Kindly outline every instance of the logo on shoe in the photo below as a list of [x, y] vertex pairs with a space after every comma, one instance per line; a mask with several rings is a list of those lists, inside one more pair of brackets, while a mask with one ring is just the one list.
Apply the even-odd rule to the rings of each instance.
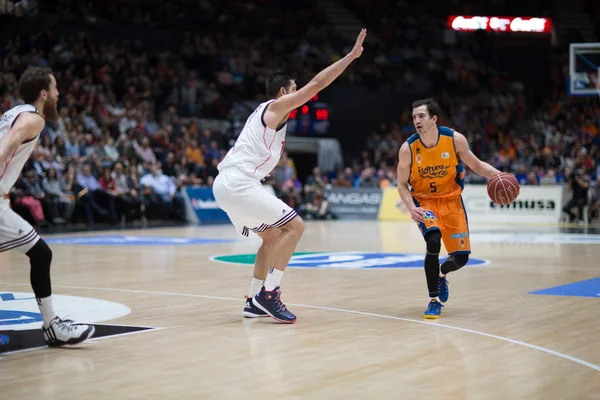
[[[424, 254], [396, 253], [366, 252], [320, 252], [300, 253], [294, 254], [288, 265], [291, 268], [359, 269], [400, 268], [423, 268]], [[234, 254], [232, 255], [218, 255], [209, 258], [214, 261], [231, 264], [248, 265], [254, 265], [255, 258], [255, 254]], [[485, 259], [473, 258], [469, 258], [467, 265], [472, 267], [489, 265], [490, 261]], [[440, 257], [442, 263], [446, 257]]]

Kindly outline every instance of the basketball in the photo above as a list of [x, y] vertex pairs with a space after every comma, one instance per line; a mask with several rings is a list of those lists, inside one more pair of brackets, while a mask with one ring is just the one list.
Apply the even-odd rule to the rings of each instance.
[[487, 190], [490, 198], [495, 204], [506, 205], [511, 203], [518, 197], [520, 190], [520, 186], [515, 176], [508, 173], [500, 173], [488, 182]]

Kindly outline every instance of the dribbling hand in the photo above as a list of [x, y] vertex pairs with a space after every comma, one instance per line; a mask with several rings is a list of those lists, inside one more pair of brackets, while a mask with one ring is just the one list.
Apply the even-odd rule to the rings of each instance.
[[361, 55], [363, 51], [363, 47], [362, 46], [367, 33], [367, 29], [362, 29], [358, 36], [355, 44], [353, 48], [350, 53], [354, 58], [359, 58]]
[[410, 210], [411, 218], [416, 222], [423, 222], [424, 224], [424, 217], [426, 210], [420, 207], [415, 207]]

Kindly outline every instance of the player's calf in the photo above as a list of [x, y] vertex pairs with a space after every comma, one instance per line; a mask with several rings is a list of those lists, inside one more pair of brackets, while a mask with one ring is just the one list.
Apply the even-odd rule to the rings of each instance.
[[444, 276], [450, 272], [456, 271], [458, 270], [467, 264], [469, 258], [469, 254], [456, 254], [454, 255], [449, 255], [445, 262], [441, 266], [441, 272]]
[[94, 335], [95, 329], [93, 325], [78, 324], [68, 319], [63, 320], [57, 316], [53, 308], [50, 274], [50, 269], [52, 258], [52, 251], [43, 239], [40, 238], [30, 250], [26, 254], [30, 259], [30, 263], [31, 267], [30, 274], [31, 285], [34, 292], [43, 321], [42, 330], [43, 336], [48, 346], [55, 347], [55, 346], [74, 345], [82, 342]]
[[430, 298], [436, 298], [438, 294], [439, 264], [439, 253], [441, 249], [441, 234], [439, 230], [432, 230], [425, 235], [425, 237], [427, 252], [425, 258], [424, 265], [428, 290]]
[[438, 292], [440, 301], [443, 303], [447, 302], [449, 297], [449, 292], [448, 281], [446, 275], [450, 272], [456, 271], [462, 267], [467, 264], [469, 258], [469, 254], [456, 254], [454, 255], [449, 255], [445, 262], [441, 265], [440, 270], [440, 277], [438, 281]]

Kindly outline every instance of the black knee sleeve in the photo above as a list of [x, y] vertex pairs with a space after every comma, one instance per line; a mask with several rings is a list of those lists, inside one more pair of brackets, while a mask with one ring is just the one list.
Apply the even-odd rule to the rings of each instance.
[[30, 282], [36, 298], [44, 298], [48, 297], [52, 294], [51, 290], [50, 269], [52, 258], [52, 251], [43, 239], [39, 239], [38, 241], [26, 254], [30, 259], [30, 263], [31, 267], [30, 272]]
[[465, 266], [467, 263], [469, 259], [469, 255], [467, 254], [458, 254], [453, 256], [454, 260], [455, 263], [461, 267]]
[[441, 234], [439, 230], [435, 230], [426, 234], [425, 238], [427, 249], [427, 253], [425, 257], [424, 265], [428, 289], [429, 296], [433, 298], [438, 297], [439, 260], [439, 253], [441, 249]]
[[457, 270], [461, 268], [467, 264], [469, 258], [469, 254], [458, 254], [454, 255], [450, 255], [442, 265], [441, 268], [441, 273], [445, 275], [446, 274]]
[[427, 253], [432, 254], [439, 254], [441, 249], [441, 232], [438, 230], [433, 230], [426, 234], [425, 237]]

